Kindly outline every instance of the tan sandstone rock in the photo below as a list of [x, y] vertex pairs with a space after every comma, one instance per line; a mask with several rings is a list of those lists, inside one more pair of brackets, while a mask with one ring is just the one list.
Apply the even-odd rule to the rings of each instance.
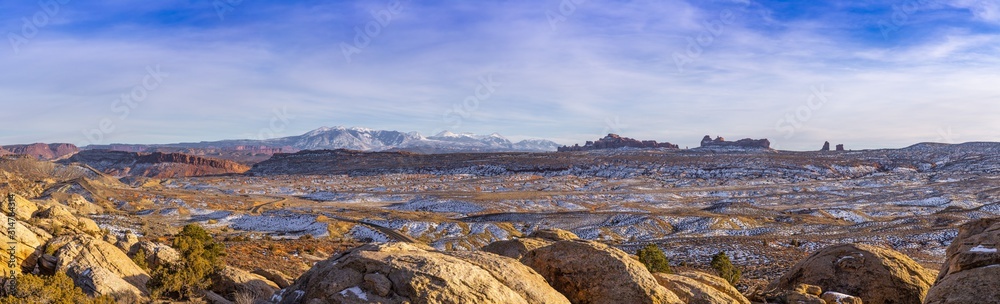
[[529, 303], [569, 303], [569, 300], [557, 291], [551, 288], [537, 288], [535, 287], [549, 285], [542, 276], [529, 267], [522, 264], [517, 260], [501, 256], [487, 252], [450, 252], [446, 254], [460, 258], [492, 273], [497, 280], [509, 287], [519, 294]]
[[519, 238], [517, 239], [506, 240], [494, 242], [482, 248], [482, 251], [490, 252], [496, 254], [516, 259], [520, 259], [528, 252], [535, 249], [550, 245], [552, 242], [547, 240], [536, 238]]
[[282, 272], [277, 270], [271, 269], [266, 269], [256, 268], [252, 273], [259, 275], [276, 284], [280, 288], [286, 288], [290, 286], [294, 281], [294, 279]]
[[[276, 294], [274, 299], [281, 303], [499, 303], [567, 303], [566, 298], [541, 281], [515, 282], [508, 286], [505, 282], [516, 273], [531, 274], [532, 270], [506, 258], [486, 253], [452, 255], [436, 251], [427, 247], [404, 243], [378, 244], [359, 247], [319, 263], [296, 281], [291, 287]], [[536, 302], [530, 298], [544, 295], [548, 297]], [[531, 275], [524, 275], [530, 280]]]
[[577, 240], [556, 242], [549, 246], [536, 249], [526, 254], [521, 261], [541, 274], [553, 287], [575, 303], [683, 303], [677, 296], [659, 284], [643, 264], [631, 258], [624, 251], [595, 242]]
[[534, 232], [529, 235], [529, 237], [542, 239], [552, 241], [575, 240], [580, 238], [572, 232], [561, 229], [553, 228], [549, 228], [547, 229], [541, 229]]
[[821, 298], [828, 304], [861, 304], [863, 303], [861, 299], [853, 296], [835, 292], [826, 292], [821, 295]]
[[128, 252], [129, 257], [134, 257], [141, 251], [146, 258], [146, 263], [149, 268], [154, 270], [162, 265], [179, 263], [181, 260], [181, 255], [177, 250], [167, 245], [148, 241], [141, 241], [132, 245]]
[[936, 275], [933, 271], [924, 268], [908, 257], [894, 250], [861, 244], [844, 244], [832, 246], [819, 250], [794, 266], [785, 274], [769, 286], [768, 290], [794, 290], [798, 284], [816, 285], [825, 290], [857, 296], [868, 303], [921, 304]]
[[946, 251], [948, 258], [941, 271], [937, 281], [928, 293], [924, 303], [929, 304], [976, 303], [992, 304], [1000, 303], [1000, 256], [1000, 218], [975, 220], [961, 226], [958, 234]]
[[[106, 294], [105, 292], [117, 292], [132, 293], [136, 290], [140, 291], [143, 296], [148, 295], [146, 284], [150, 277], [148, 273], [135, 264], [126, 254], [114, 245], [86, 235], [77, 235], [73, 236], [63, 236], [55, 238], [46, 245], [48, 250], [54, 250], [56, 260], [55, 271], [65, 271], [76, 282], [83, 282], [92, 281], [97, 285], [103, 282], [117, 283], [113, 285], [96, 286], [93, 290], [86, 289], [87, 286], [79, 286], [86, 292], [92, 294]], [[118, 280], [110, 277], [112, 276], [129, 283], [131, 287], [118, 284]], [[98, 277], [88, 277], [91, 273]]]
[[[13, 238], [16, 243], [15, 254], [18, 266], [16, 270], [20, 272], [32, 270], [42, 254], [42, 249], [43, 245], [51, 236], [31, 226], [20, 221], [15, 221], [14, 237]], [[12, 241], [7, 227], [9, 219], [6, 214], [0, 214], [0, 221], [4, 226], [0, 231], [0, 244], [9, 250], [8, 244]], [[0, 276], [10, 273], [10, 269], [7, 262], [8, 254], [8, 250], [3, 250], [3, 261], [0, 265]], [[37, 235], [35, 231], [39, 231]]]
[[[15, 218], [22, 221], [28, 221], [32, 216], [38, 209], [38, 205], [35, 203], [20, 196], [15, 194], [15, 210]], [[0, 212], [6, 215], [10, 215], [10, 205], [6, 198], [7, 197], [0, 197]]]
[[[736, 289], [731, 286], [726, 287], [715, 285], [717, 281], [708, 274], [697, 272], [687, 272], [688, 275], [683, 274], [675, 274], [655, 273], [654, 275], [659, 283], [678, 296], [683, 303], [694, 304], [750, 304], [750, 301], [740, 294]], [[722, 278], [717, 279], [725, 282]]]
[[34, 215], [39, 219], [39, 225], [49, 231], [53, 231], [53, 234], [62, 234], [55, 231], [66, 229], [71, 231], [93, 235], [99, 235], [101, 231], [95, 222], [88, 218], [75, 216], [69, 208], [53, 202]]
[[232, 266], [227, 266], [213, 276], [213, 283], [208, 289], [229, 299], [235, 298], [238, 294], [245, 294], [255, 298], [266, 298], [276, 292], [279, 288], [277, 285], [264, 277]]

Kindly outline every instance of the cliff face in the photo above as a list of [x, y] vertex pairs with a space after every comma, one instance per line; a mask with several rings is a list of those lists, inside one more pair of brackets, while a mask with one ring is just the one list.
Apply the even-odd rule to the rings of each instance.
[[[62, 158], [76, 153], [80, 151], [78, 147], [72, 144], [62, 143], [49, 144], [39, 143], [35, 143], [35, 144], [3, 146], [2, 149], [7, 151], [11, 154], [29, 155], [41, 160], [53, 160]], [[0, 150], [0, 155], [4, 155], [4, 152]]]
[[739, 140], [733, 142], [727, 141], [722, 137], [718, 137], [713, 140], [710, 136], [706, 135], [701, 142], [701, 148], [727, 148], [750, 149], [770, 149], [770, 142], [766, 139], [753, 139], [747, 138]]
[[103, 172], [117, 176], [138, 176], [160, 178], [214, 175], [246, 172], [250, 167], [236, 162], [177, 153], [140, 153], [104, 150], [86, 150], [71, 157], [65, 162], [76, 162], [85, 164]]
[[573, 146], [565, 146], [558, 148], [558, 152], [583, 151], [603, 149], [612, 149], [629, 147], [634, 148], [656, 148], [679, 149], [677, 145], [669, 143], [660, 143], [651, 140], [641, 141], [630, 138], [620, 136], [616, 134], [608, 134], [607, 136], [595, 142], [591, 141], [587, 141], [584, 146], [575, 145]]

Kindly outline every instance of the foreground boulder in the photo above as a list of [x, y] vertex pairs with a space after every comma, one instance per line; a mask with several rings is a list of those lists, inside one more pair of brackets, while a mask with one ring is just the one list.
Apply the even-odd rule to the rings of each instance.
[[533, 250], [550, 245], [553, 242], [537, 238], [519, 238], [517, 239], [506, 240], [494, 242], [482, 248], [482, 251], [484, 251], [516, 259], [520, 259], [527, 253]]
[[934, 286], [930, 289], [925, 300], [926, 304], [979, 303], [1000, 303], [1000, 254], [998, 250], [1000, 243], [1000, 218], [977, 220], [961, 226], [958, 235], [946, 251], [947, 259]]
[[670, 291], [677, 295], [679, 299], [685, 303], [692, 304], [750, 304], [750, 301], [746, 298], [730, 284], [722, 278], [702, 272], [692, 271], [688, 271], [675, 274], [655, 273], [654, 275], [659, 283]]
[[553, 228], [547, 228], [538, 230], [530, 234], [529, 237], [552, 241], [575, 240], [580, 238], [577, 235], [569, 231], [561, 229]]
[[785, 274], [769, 286], [768, 290], [795, 290], [800, 283], [818, 286], [827, 291], [855, 296], [868, 303], [921, 304], [937, 274], [924, 268], [908, 257], [894, 250], [860, 244], [842, 244], [828, 247], [814, 253], [794, 266]]
[[39, 219], [38, 224], [41, 227], [57, 235], [62, 234], [80, 234], [99, 235], [101, 232], [99, 227], [93, 220], [83, 217], [78, 217], [72, 213], [71, 209], [57, 203], [51, 203], [43, 209], [35, 214], [35, 217]]
[[[65, 272], [87, 293], [93, 295], [110, 295], [118, 293], [139, 295], [144, 296], [149, 295], [145, 285], [150, 278], [149, 274], [138, 266], [122, 251], [114, 245], [93, 237], [82, 235], [75, 236], [63, 236], [55, 238], [46, 245], [48, 251], [55, 251], [55, 271]], [[125, 281], [129, 284], [120, 284]]]
[[175, 249], [167, 245], [148, 241], [142, 241], [132, 244], [127, 254], [133, 258], [141, 253], [141, 255], [145, 257], [145, 261], [149, 269], [156, 269], [161, 266], [165, 266], [168, 264], [173, 264], [180, 263], [181, 259], [180, 253]]
[[213, 283], [208, 289], [224, 297], [234, 299], [239, 296], [247, 296], [254, 299], [259, 298], [265, 298], [273, 294], [279, 289], [277, 285], [264, 277], [235, 267], [227, 266], [220, 271], [212, 275]]
[[[15, 257], [17, 261], [17, 271], [22, 272], [26, 271], [30, 272], [43, 253], [41, 249], [44, 242], [51, 238], [45, 231], [31, 226], [19, 221], [15, 222], [13, 240], [10, 238], [7, 224], [9, 219], [6, 214], [0, 212], [0, 222], [6, 226], [0, 230], [0, 241], [5, 248], [9, 244], [16, 243]], [[4, 262], [0, 264], [0, 274], [4, 274], [8, 273], [12, 270], [7, 263], [8, 251], [4, 250]]]
[[[19, 195], [14, 195], [15, 202], [14, 211], [16, 219], [23, 221], [28, 221], [32, 216], [34, 212], [38, 210], [37, 204]], [[0, 212], [8, 216], [10, 213], [9, 205], [5, 197], [0, 197], [0, 201], [3, 201], [0, 204]]]
[[267, 269], [257, 268], [251, 273], [259, 275], [276, 284], [280, 288], [286, 288], [292, 285], [294, 279], [282, 272], [277, 270], [271, 269]]
[[321, 262], [299, 278], [291, 287], [276, 294], [272, 299], [280, 303], [367, 303], [371, 302], [388, 303], [570, 303], [567, 299], [545, 283], [541, 276], [515, 260], [487, 253], [442, 253], [427, 247], [406, 243], [387, 244], [362, 246]]
[[574, 303], [683, 303], [677, 296], [659, 284], [652, 274], [638, 261], [631, 258], [624, 251], [596, 242], [576, 240], [565, 240], [528, 252], [521, 261], [542, 275], [552, 287], [559, 291]]

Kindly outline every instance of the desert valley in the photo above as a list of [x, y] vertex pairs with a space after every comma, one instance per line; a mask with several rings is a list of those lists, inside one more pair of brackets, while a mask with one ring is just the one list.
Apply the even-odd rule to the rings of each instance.
[[[966, 269], [997, 265], [995, 224], [981, 237], [969, 235], [962, 224], [989, 226], [989, 218], [1000, 218], [1000, 143], [917, 144], [901, 149], [859, 150], [829, 149], [829, 144], [813, 152], [774, 151], [767, 140], [730, 141], [706, 136], [699, 148], [681, 149], [672, 144], [636, 140], [612, 134], [587, 144], [563, 147], [535, 142], [536, 151], [495, 136], [457, 135], [430, 140], [418, 135], [393, 142], [381, 141], [387, 131], [324, 128], [294, 139], [279, 139], [280, 146], [262, 142], [226, 142], [153, 146], [117, 145], [79, 149], [70, 145], [5, 146], [0, 184], [16, 198], [17, 269], [24, 273], [67, 273], [86, 294], [136, 300], [150, 299], [150, 266], [176, 261], [178, 253], [169, 248], [184, 225], [196, 224], [226, 248], [222, 276], [196, 296], [215, 303], [242, 302], [321, 303], [382, 302], [448, 302], [462, 297], [433, 300], [395, 289], [429, 288], [395, 286], [388, 292], [368, 283], [324, 291], [317, 284], [335, 284], [345, 272], [326, 261], [369, 252], [386, 254], [385, 267], [400, 267], [391, 250], [463, 257], [491, 252], [521, 260], [549, 279], [549, 283], [573, 303], [601, 303], [592, 292], [626, 292], [561, 286], [563, 269], [547, 275], [536, 253], [576, 238], [589, 242], [565, 244], [602, 252], [634, 254], [652, 244], [662, 251], [670, 266], [681, 273], [715, 274], [712, 257], [722, 251], [742, 274], [725, 291], [737, 292], [729, 302], [708, 299], [657, 274], [657, 280], [680, 298], [652, 295], [651, 303], [670, 303], [678, 299], [693, 303], [797, 302], [796, 297], [819, 299], [820, 294], [794, 293], [797, 283], [820, 285], [825, 290], [855, 296], [868, 303], [922, 303], [940, 268], [944, 273], [964, 262], [954, 260], [965, 250]], [[828, 270], [831, 277], [818, 279], [801, 260], [822, 258], [823, 251], [844, 244], [855, 246], [839, 256], [867, 255], [901, 264], [888, 270]], [[901, 268], [916, 274], [902, 276], [917, 293], [899, 296], [893, 291], [868, 290], [895, 277]], [[409, 268], [410, 275], [425, 276], [435, 271]], [[842, 278], [849, 271], [870, 274], [865, 278]], [[582, 254], [586, 249], [564, 249], [556, 255]], [[955, 238], [975, 238], [974, 243], [954, 244]], [[445, 281], [440, 288], [459, 288]], [[995, 272], [987, 282], [1000, 282]], [[926, 303], [960, 303], [942, 300]]]

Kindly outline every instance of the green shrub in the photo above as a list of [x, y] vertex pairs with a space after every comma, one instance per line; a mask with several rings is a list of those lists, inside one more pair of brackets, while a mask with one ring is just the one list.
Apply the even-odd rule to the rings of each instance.
[[179, 234], [174, 238], [172, 246], [180, 252], [182, 258], [180, 263], [160, 266], [151, 273], [151, 280], [146, 284], [154, 298], [164, 296], [177, 299], [184, 299], [194, 295], [196, 290], [206, 288], [211, 285], [211, 275], [219, 271], [225, 267], [224, 261], [225, 251], [224, 245], [216, 242], [202, 227], [195, 224], [190, 224], [185, 226]]
[[636, 252], [641, 263], [642, 262], [651, 273], [661, 272], [669, 274], [673, 273], [669, 265], [669, 261], [661, 249], [657, 246], [653, 244], [650, 244]]
[[722, 251], [713, 256], [711, 263], [712, 268], [716, 270], [719, 276], [727, 281], [732, 285], [735, 285], [740, 280], [741, 276], [741, 270], [737, 269], [730, 261], [728, 257], [724, 251]]
[[136, 252], [136, 254], [132, 257], [132, 261], [138, 266], [144, 270], [148, 272], [150, 271], [149, 266], [147, 262], [147, 257], [144, 250], [141, 249]]
[[71, 278], [61, 271], [52, 276], [40, 276], [29, 274], [18, 277], [16, 286], [12, 293], [6, 295], [0, 298], [0, 303], [12, 303], [25, 304], [29, 303], [88, 304], [112, 304], [116, 302], [112, 297], [104, 296], [92, 298], [85, 294], [80, 288], [75, 286]]

